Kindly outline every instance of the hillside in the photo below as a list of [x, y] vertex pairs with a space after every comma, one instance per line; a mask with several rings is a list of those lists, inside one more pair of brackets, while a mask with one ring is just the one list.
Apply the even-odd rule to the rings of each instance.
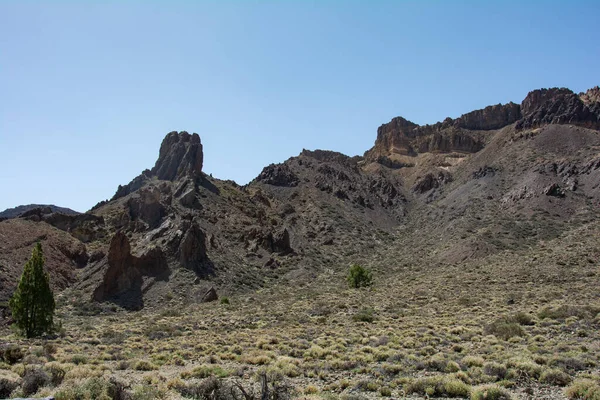
[[57, 212], [62, 213], [68, 215], [74, 215], [79, 213], [75, 211], [68, 208], [55, 206], [55, 205], [30, 204], [28, 205], [23, 205], [12, 208], [7, 209], [1, 212], [0, 213], [0, 219], [7, 219], [16, 218], [29, 211], [40, 208], [46, 208], [53, 212]]
[[[88, 355], [86, 378], [94, 377], [100, 364], [108, 374], [135, 386], [149, 380], [152, 387], [178, 397], [212, 373], [251, 387], [251, 376], [267, 367], [270, 381], [284, 381], [307, 395], [318, 393], [352, 396], [404, 396], [465, 397], [480, 385], [493, 383], [505, 387], [517, 398], [565, 398], [562, 387], [577, 379], [598, 379], [600, 311], [600, 260], [600, 87], [580, 94], [561, 88], [534, 90], [519, 104], [494, 105], [431, 125], [419, 126], [400, 116], [379, 127], [373, 147], [360, 158], [329, 151], [308, 149], [280, 164], [268, 165], [248, 186], [215, 179], [202, 172], [204, 154], [200, 135], [171, 131], [162, 142], [155, 165], [118, 189], [112, 199], [83, 214], [67, 215], [59, 210], [37, 209], [0, 223], [0, 266], [5, 270], [0, 281], [0, 301], [8, 299], [35, 240], [43, 243], [53, 287], [60, 292], [60, 313], [69, 336], [54, 340], [60, 350], [54, 357], [67, 369], [73, 353]], [[374, 286], [369, 289], [348, 289], [344, 276], [353, 262], [374, 270]], [[231, 304], [207, 303], [225, 295]], [[148, 370], [135, 363], [149, 362]]]

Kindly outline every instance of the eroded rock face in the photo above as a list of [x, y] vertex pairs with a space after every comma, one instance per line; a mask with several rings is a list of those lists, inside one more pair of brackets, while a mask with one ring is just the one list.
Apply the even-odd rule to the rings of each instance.
[[521, 104], [521, 108], [523, 117], [516, 125], [516, 129], [527, 129], [546, 124], [572, 124], [582, 126], [593, 129], [600, 129], [600, 106], [597, 100], [598, 96], [595, 89], [592, 89], [581, 97], [570, 90], [566, 88], [553, 88], [549, 89], [541, 89], [530, 92]]
[[129, 209], [129, 215], [131, 220], [134, 221], [140, 220], [147, 224], [148, 228], [153, 229], [159, 226], [161, 221], [167, 212], [166, 208], [162, 203], [162, 194], [158, 188], [149, 188], [140, 190], [132, 197], [128, 200], [127, 204]]
[[426, 174], [423, 178], [419, 179], [413, 188], [413, 192], [421, 194], [425, 193], [433, 189], [437, 189], [446, 183], [453, 181], [451, 175], [445, 172], [440, 171], [436, 174], [430, 173]]
[[168, 276], [169, 272], [166, 258], [161, 249], [154, 247], [149, 249], [144, 253], [138, 257], [132, 255], [129, 240], [124, 232], [117, 232], [112, 238], [105, 261], [108, 265], [103, 277], [101, 284], [96, 288], [93, 294], [93, 299], [97, 301], [102, 301], [121, 294], [126, 293], [134, 297], [140, 295], [140, 299], [132, 299], [134, 305], [136, 301], [141, 301], [141, 289], [143, 282], [143, 278], [146, 276], [158, 278]]
[[454, 122], [454, 126], [461, 128], [472, 130], [491, 130], [498, 129], [511, 124], [515, 122], [521, 118], [521, 114], [520, 105], [511, 102], [503, 105], [501, 104], [491, 106], [465, 114], [458, 118]]
[[206, 252], [206, 234], [199, 228], [197, 224], [193, 223], [187, 230], [180, 243], [178, 252], [179, 256], [179, 260], [181, 265], [200, 274], [203, 274], [203, 267], [204, 263], [208, 258]]
[[163, 180], [168, 180], [172, 181], [187, 176], [200, 176], [203, 165], [203, 150], [199, 135], [195, 133], [191, 134], [185, 131], [179, 132], [173, 131], [168, 134], [163, 141], [159, 153], [159, 157], [154, 167], [151, 171], [151, 174]]

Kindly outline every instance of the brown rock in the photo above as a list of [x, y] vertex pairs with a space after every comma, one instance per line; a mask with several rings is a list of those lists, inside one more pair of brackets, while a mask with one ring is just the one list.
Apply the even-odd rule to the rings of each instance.
[[472, 130], [491, 130], [498, 129], [511, 124], [515, 122], [521, 118], [521, 114], [520, 105], [511, 102], [503, 105], [501, 104], [490, 106], [480, 110], [476, 110], [461, 116], [454, 121], [454, 126], [461, 128]]
[[201, 230], [197, 224], [193, 223], [187, 230], [179, 246], [178, 253], [181, 265], [198, 273], [203, 273], [203, 263], [208, 260], [206, 252], [206, 234]]
[[600, 105], [596, 100], [596, 90], [589, 91], [583, 98], [566, 88], [552, 88], [550, 89], [541, 89], [530, 92], [523, 101], [521, 105], [521, 109], [523, 117], [516, 125], [517, 129], [527, 129], [546, 124], [572, 124], [582, 126], [593, 129], [600, 129]]
[[263, 169], [255, 181], [275, 186], [292, 187], [297, 186], [299, 182], [298, 177], [291, 171], [287, 165], [283, 164], [271, 164]]
[[212, 302], [218, 300], [219, 296], [218, 296], [217, 292], [214, 287], [211, 287], [203, 296], [201, 300], [201, 302]]
[[129, 240], [124, 232], [117, 232], [112, 238], [106, 260], [108, 266], [105, 272], [101, 283], [95, 290], [93, 294], [93, 299], [97, 301], [103, 301], [115, 296], [123, 294], [127, 294], [134, 298], [132, 300], [137, 305], [141, 300], [141, 288], [144, 276], [148, 276], [161, 278], [169, 274], [169, 271], [166, 259], [161, 249], [157, 248], [151, 248], [139, 257], [132, 256]]
[[185, 131], [179, 132], [173, 131], [168, 134], [163, 141], [160, 148], [159, 157], [154, 167], [151, 171], [152, 175], [164, 180], [175, 180], [187, 176], [196, 177], [201, 175], [203, 164], [203, 149], [199, 135], [195, 133], [191, 134]]

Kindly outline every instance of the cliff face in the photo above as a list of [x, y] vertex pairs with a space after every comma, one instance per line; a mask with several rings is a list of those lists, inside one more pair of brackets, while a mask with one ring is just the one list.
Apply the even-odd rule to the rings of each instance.
[[595, 87], [578, 95], [566, 88], [541, 89], [530, 92], [520, 105], [513, 103], [495, 105], [467, 113], [456, 119], [447, 118], [443, 121], [432, 125], [418, 125], [401, 117], [397, 117], [379, 127], [374, 147], [364, 155], [370, 161], [396, 154], [408, 156], [415, 156], [422, 152], [445, 153], [453, 152], [472, 153], [480, 151], [485, 145], [486, 132], [496, 130], [514, 124], [517, 130], [531, 129], [548, 124], [571, 124], [593, 129], [600, 129], [600, 87]]
[[594, 129], [600, 129], [600, 110], [599, 95], [600, 89], [597, 87], [587, 91], [585, 94], [578, 95], [566, 88], [561, 88], [541, 89], [530, 92], [522, 102], [521, 107], [523, 113], [523, 117], [516, 125], [517, 129], [525, 129], [532, 128], [547, 124], [571, 124]]

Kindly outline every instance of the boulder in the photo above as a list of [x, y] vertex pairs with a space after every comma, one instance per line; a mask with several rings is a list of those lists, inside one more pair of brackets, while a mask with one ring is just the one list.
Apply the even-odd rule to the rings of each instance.
[[218, 296], [217, 292], [214, 287], [211, 287], [203, 296], [201, 300], [201, 302], [212, 302], [218, 300], [219, 296]]

